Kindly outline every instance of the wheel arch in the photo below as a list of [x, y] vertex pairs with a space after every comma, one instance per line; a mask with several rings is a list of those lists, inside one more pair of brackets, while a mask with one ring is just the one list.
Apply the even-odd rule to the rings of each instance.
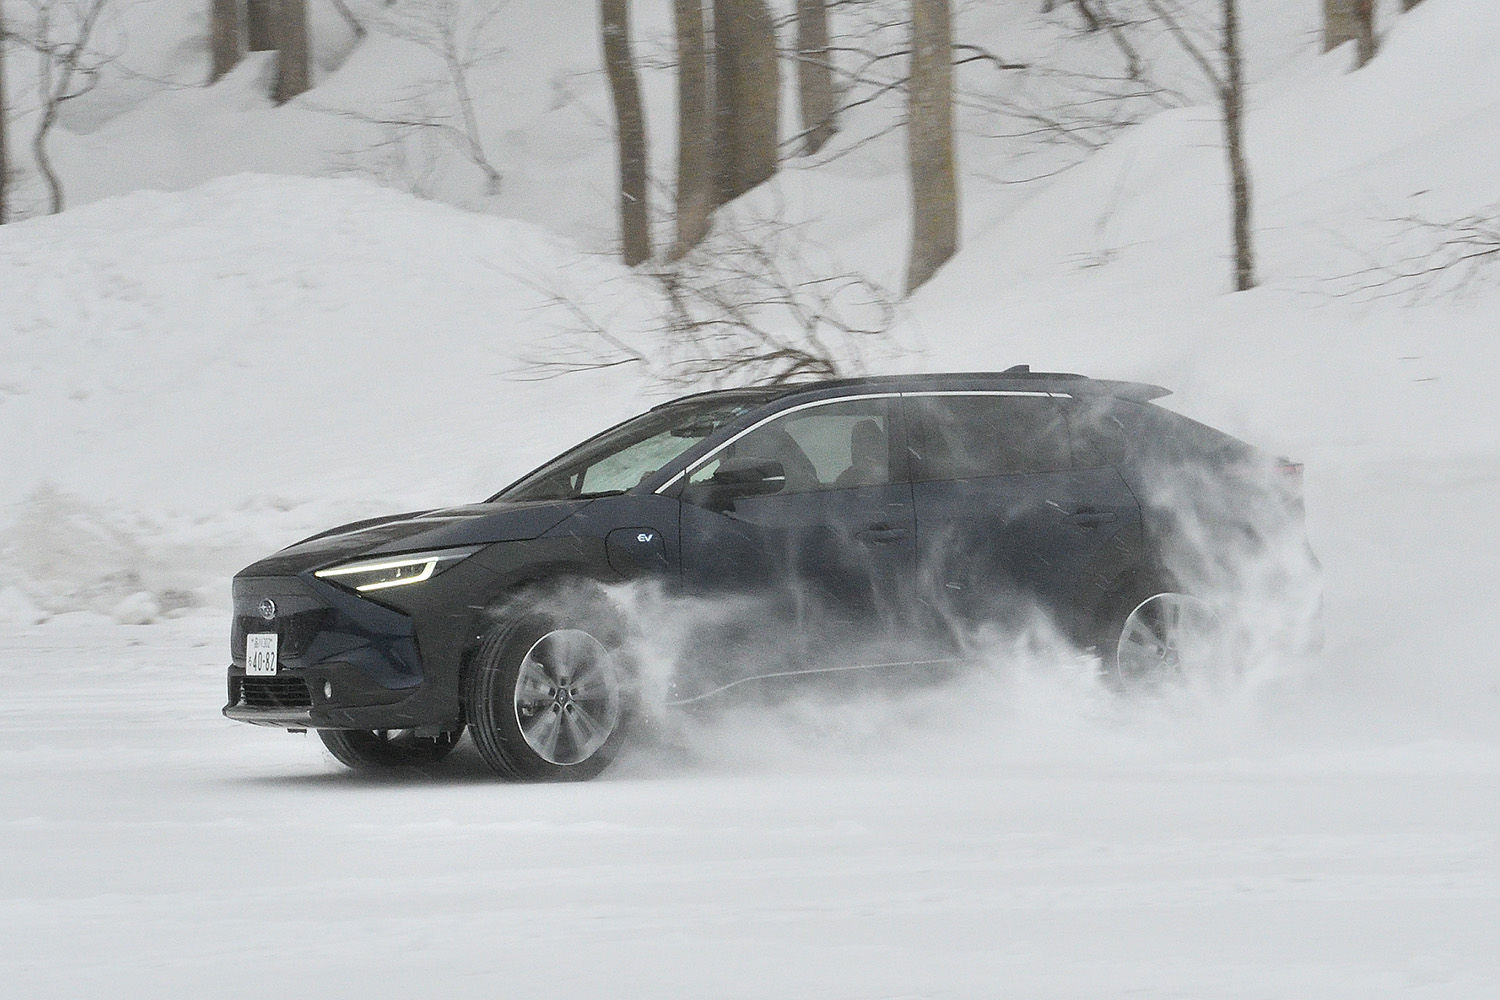
[[601, 588], [621, 581], [617, 574], [590, 561], [560, 559], [552, 562], [530, 566], [505, 581], [481, 604], [471, 605], [470, 622], [459, 660], [459, 709], [467, 716], [467, 699], [472, 672], [477, 654], [498, 628], [512, 625], [554, 601], [558, 592], [570, 587]]

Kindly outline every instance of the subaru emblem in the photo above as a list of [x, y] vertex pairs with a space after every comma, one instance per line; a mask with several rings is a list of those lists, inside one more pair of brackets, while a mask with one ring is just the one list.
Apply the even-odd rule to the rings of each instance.
[[277, 609], [275, 602], [271, 598], [266, 598], [261, 601], [258, 608], [260, 616], [267, 621], [274, 619]]

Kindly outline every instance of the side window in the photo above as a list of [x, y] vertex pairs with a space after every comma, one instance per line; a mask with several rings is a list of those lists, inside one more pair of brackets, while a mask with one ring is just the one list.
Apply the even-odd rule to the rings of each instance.
[[914, 439], [915, 477], [919, 480], [944, 480], [1065, 470], [1071, 466], [1066, 425], [1057, 401], [1043, 396], [974, 394], [907, 397], [918, 430]]
[[1126, 432], [1116, 408], [1107, 401], [1095, 400], [1077, 400], [1065, 406], [1072, 435], [1072, 448], [1075, 467], [1082, 469], [1124, 464], [1126, 453]]
[[689, 477], [689, 484], [711, 481], [722, 461], [732, 458], [764, 458], [781, 462], [786, 478], [785, 493], [801, 493], [821, 490], [891, 483], [890, 460], [890, 399], [876, 398], [845, 401], [810, 407], [773, 419], [728, 446]]

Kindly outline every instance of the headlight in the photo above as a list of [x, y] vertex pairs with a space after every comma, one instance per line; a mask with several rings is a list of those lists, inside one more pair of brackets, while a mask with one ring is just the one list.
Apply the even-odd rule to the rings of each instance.
[[316, 571], [315, 577], [331, 580], [362, 593], [422, 583], [478, 551], [483, 545], [365, 559]]

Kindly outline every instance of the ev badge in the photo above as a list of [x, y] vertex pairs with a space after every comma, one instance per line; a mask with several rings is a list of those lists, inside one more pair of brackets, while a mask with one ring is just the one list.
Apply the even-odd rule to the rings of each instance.
[[642, 532], [637, 535], [637, 541], [644, 544], [647, 544], [653, 541], [654, 535], [653, 533], [646, 532]]
[[277, 607], [274, 601], [269, 598], [265, 598], [260, 603], [258, 607], [259, 613], [262, 618], [267, 621], [274, 619], [276, 613]]

